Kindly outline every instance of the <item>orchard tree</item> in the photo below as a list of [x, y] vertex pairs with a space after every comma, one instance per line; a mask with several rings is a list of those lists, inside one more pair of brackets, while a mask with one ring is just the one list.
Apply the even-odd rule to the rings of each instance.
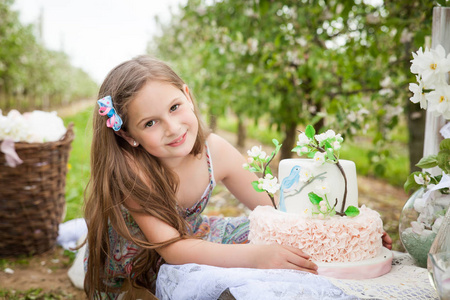
[[60, 105], [85, 97], [91, 97], [95, 95], [98, 85], [82, 70], [71, 65], [69, 57], [63, 52], [47, 50], [35, 34], [35, 25], [21, 25], [18, 12], [12, 10], [13, 0], [2, 0], [0, 4], [0, 109], [23, 109], [48, 108], [52, 105]]
[[[432, 2], [403, 0], [380, 3], [352, 0], [343, 1], [309, 0], [296, 1], [244, 0], [205, 1], [199, 0], [190, 0], [170, 24], [163, 26], [163, 33], [156, 41], [155, 48], [150, 50], [179, 66], [186, 78], [201, 95], [200, 101], [209, 112], [220, 116], [228, 112], [227, 107], [242, 119], [248, 118], [256, 122], [263, 120], [284, 133], [282, 158], [289, 157], [298, 133], [306, 124], [313, 124], [318, 132], [331, 127], [349, 137], [369, 131], [376, 132], [374, 140], [374, 151], [370, 154], [377, 172], [382, 173], [384, 169], [383, 159], [391, 155], [388, 145], [391, 130], [397, 126], [409, 97], [408, 84], [413, 78], [409, 71], [410, 53], [423, 44], [425, 36], [430, 34]], [[423, 142], [423, 136], [414, 138]]]

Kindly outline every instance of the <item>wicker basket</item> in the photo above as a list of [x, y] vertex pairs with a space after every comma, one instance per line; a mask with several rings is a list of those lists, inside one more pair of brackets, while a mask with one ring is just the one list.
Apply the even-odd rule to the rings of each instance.
[[71, 149], [71, 143], [74, 139], [73, 124], [69, 124], [66, 134], [61, 140], [55, 142], [39, 143], [15, 143], [15, 148], [18, 155], [24, 162], [20, 165], [14, 168], [6, 165], [5, 156], [0, 151], [0, 257], [40, 254], [49, 250], [55, 246], [58, 233], [58, 227], [61, 221], [65, 205], [65, 185], [69, 153]]

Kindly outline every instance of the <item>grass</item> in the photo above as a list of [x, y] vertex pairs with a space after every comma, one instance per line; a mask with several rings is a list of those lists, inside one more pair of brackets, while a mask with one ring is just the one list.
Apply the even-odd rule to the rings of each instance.
[[76, 299], [71, 295], [67, 294], [63, 292], [45, 292], [39, 288], [32, 288], [25, 291], [20, 291], [4, 289], [0, 289], [0, 299], [17, 300], [46, 300], [67, 299]]
[[88, 182], [90, 174], [90, 151], [92, 135], [92, 109], [90, 108], [69, 117], [63, 119], [65, 124], [74, 123], [74, 129], [75, 137], [72, 143], [72, 148], [69, 159], [69, 163], [66, 184], [66, 196], [67, 210], [65, 220], [69, 220], [82, 217], [83, 215], [82, 207], [84, 190]]

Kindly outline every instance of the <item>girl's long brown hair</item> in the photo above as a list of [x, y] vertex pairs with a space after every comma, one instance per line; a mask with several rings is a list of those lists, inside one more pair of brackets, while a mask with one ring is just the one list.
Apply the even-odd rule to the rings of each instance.
[[[109, 259], [109, 251], [108, 222], [122, 236], [141, 247], [141, 251], [133, 260], [131, 283], [135, 286], [150, 288], [155, 278], [152, 274], [157, 274], [157, 268], [160, 257], [155, 249], [162, 247], [189, 236], [188, 224], [180, 214], [176, 199], [178, 177], [156, 157], [152, 156], [143, 147], [132, 147], [112, 129], [106, 126], [106, 117], [99, 115], [97, 105], [93, 114], [93, 136], [91, 148], [91, 175], [85, 192], [85, 217], [88, 227], [87, 239], [89, 255], [84, 287], [89, 299], [99, 298], [99, 292], [118, 292], [103, 284], [106, 278], [105, 265]], [[169, 83], [183, 91], [184, 82], [169, 66], [162, 62], [147, 56], [140, 56], [116, 66], [108, 75], [99, 90], [98, 99], [108, 96], [112, 97], [115, 110], [123, 120], [122, 130], [127, 131], [127, 115], [129, 104], [148, 81], [157, 81]], [[121, 205], [131, 211], [135, 211], [126, 204], [127, 197], [133, 199], [140, 207], [140, 212], [144, 212], [161, 220], [178, 230], [180, 237], [160, 243], [151, 243], [142, 236], [132, 236], [123, 219]], [[203, 153], [206, 133], [195, 107], [194, 109], [199, 125], [198, 135], [191, 154], [196, 155]]]

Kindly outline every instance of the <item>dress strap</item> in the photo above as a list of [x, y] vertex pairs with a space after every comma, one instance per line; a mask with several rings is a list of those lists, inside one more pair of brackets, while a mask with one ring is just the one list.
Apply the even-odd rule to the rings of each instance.
[[213, 167], [212, 160], [209, 148], [207, 142], [205, 142], [206, 152], [207, 161], [209, 174], [210, 180], [210, 184], [211, 184], [213, 188], [214, 186], [215, 188], [216, 184], [214, 176], [214, 172]]

